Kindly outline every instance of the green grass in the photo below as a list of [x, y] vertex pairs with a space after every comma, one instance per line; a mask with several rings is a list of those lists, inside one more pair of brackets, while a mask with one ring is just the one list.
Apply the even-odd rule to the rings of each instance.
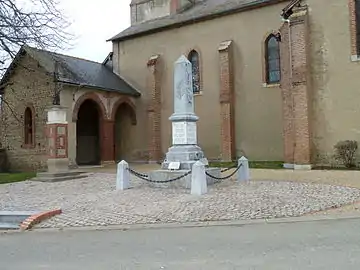
[[[250, 168], [265, 169], [283, 169], [283, 162], [281, 161], [249, 161], [249, 166]], [[209, 166], [212, 167], [228, 168], [234, 166], [235, 166], [235, 162], [209, 162]]]
[[352, 171], [359, 171], [360, 169], [360, 167], [358, 166], [349, 168], [343, 167], [327, 166], [315, 166], [315, 167], [311, 169], [314, 170], [335, 170]]
[[25, 172], [23, 173], [0, 173], [0, 184], [2, 184], [18, 182], [27, 180], [36, 176], [36, 173], [32, 172]]

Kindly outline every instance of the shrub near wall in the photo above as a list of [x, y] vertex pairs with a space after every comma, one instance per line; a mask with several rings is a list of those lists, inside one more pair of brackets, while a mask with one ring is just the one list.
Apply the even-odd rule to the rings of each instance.
[[357, 141], [347, 140], [345, 141], [340, 141], [334, 146], [335, 150], [335, 158], [343, 165], [347, 168], [352, 168], [356, 167], [356, 153], [358, 149], [358, 145]]

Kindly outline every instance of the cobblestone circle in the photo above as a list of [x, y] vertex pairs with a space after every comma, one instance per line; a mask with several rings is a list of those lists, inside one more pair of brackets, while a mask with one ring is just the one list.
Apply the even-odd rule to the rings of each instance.
[[96, 173], [87, 178], [55, 183], [44, 183], [31, 181], [2, 185], [0, 187], [0, 210], [49, 210], [60, 207], [64, 213], [35, 226], [39, 228], [58, 228], [72, 226], [91, 226], [152, 223], [176, 223], [206, 221], [290, 217], [303, 215], [311, 212], [334, 208], [360, 200], [360, 190], [355, 188], [307, 183], [277, 181], [257, 181], [240, 184], [232, 180], [227, 180], [209, 187], [209, 193], [201, 197], [191, 196], [189, 190], [181, 189], [163, 189], [151, 188], [141, 180], [132, 178], [131, 184], [133, 188], [123, 191], [115, 191], [115, 174]]

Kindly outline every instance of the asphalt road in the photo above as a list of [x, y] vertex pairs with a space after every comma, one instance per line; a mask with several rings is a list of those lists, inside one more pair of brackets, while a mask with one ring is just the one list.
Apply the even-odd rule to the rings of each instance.
[[348, 220], [298, 223], [249, 225], [232, 227], [225, 226], [221, 227], [135, 230], [123, 231], [114, 230], [108, 231], [38, 231], [23, 233], [0, 234], [0, 270], [31, 270], [50, 269], [55, 270], [84, 269], [88, 270], [129, 269], [149, 270], [156, 269], [188, 270], [243, 269], [285, 270], [300, 269], [330, 269], [360, 269], [360, 219], [350, 219]]

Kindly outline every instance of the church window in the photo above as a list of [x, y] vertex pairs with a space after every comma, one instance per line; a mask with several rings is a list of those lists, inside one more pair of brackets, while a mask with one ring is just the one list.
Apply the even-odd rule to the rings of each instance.
[[188, 58], [192, 65], [192, 77], [193, 89], [193, 93], [200, 93], [200, 61], [198, 52], [194, 50], [193, 50], [189, 53]]
[[30, 146], [34, 144], [34, 121], [33, 114], [32, 110], [28, 107], [25, 109], [24, 122], [24, 141], [25, 145]]
[[280, 82], [280, 51], [279, 42], [275, 36], [276, 35], [270, 34], [265, 41], [265, 52], [266, 74], [266, 83], [269, 84], [275, 84]]

